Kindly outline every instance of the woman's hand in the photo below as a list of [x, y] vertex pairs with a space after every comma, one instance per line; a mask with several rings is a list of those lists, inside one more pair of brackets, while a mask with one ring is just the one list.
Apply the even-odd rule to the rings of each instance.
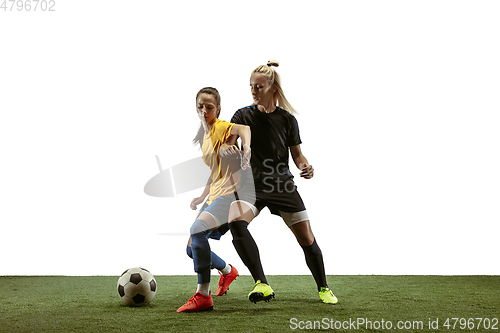
[[202, 203], [204, 199], [204, 197], [198, 197], [193, 199], [190, 205], [190, 207], [192, 210], [196, 210], [198, 204]]
[[241, 168], [244, 170], [250, 167], [251, 152], [251, 148], [247, 145], [243, 147], [243, 151], [239, 149], [236, 145], [230, 145], [223, 143], [219, 149], [219, 156], [227, 158], [237, 159], [241, 157]]
[[300, 170], [301, 170], [300, 176], [306, 179], [311, 179], [314, 175], [314, 170], [313, 166], [306, 163], [302, 163], [300, 166]]
[[241, 168], [244, 170], [250, 167], [251, 154], [251, 150], [250, 146], [247, 145], [243, 147], [243, 153], [241, 163]]
[[225, 143], [221, 145], [219, 149], [219, 156], [222, 157], [235, 158], [239, 158], [242, 151], [235, 145], [229, 145]]

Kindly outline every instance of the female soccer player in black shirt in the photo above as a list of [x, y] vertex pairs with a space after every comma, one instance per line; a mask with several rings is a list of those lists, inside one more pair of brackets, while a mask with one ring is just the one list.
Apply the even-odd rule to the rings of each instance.
[[[281, 88], [280, 79], [275, 69], [279, 64], [273, 60], [266, 65], [258, 66], [251, 74], [250, 83], [254, 103], [250, 106], [237, 110], [231, 119], [232, 123], [248, 125], [252, 133], [251, 151], [252, 149], [251, 164], [255, 189], [255, 197], [240, 196], [231, 206], [229, 214], [230, 228], [233, 238], [233, 244], [243, 262], [249, 269], [256, 283], [253, 290], [248, 296], [249, 300], [255, 303], [262, 300], [268, 301], [274, 297], [274, 292], [268, 284], [261, 263], [258, 248], [247, 227], [266, 205], [272, 214], [281, 216], [294, 235], [304, 251], [306, 262], [316, 282], [321, 300], [325, 303], [335, 304], [337, 299], [327, 285], [322, 254], [312, 231], [306, 209], [293, 181], [293, 177], [289, 168], [289, 150], [295, 164], [300, 170], [300, 176], [310, 180], [314, 175], [314, 170], [302, 153], [300, 146], [301, 142], [297, 120], [293, 115], [294, 110], [288, 102]], [[227, 147], [234, 143], [229, 141]]]

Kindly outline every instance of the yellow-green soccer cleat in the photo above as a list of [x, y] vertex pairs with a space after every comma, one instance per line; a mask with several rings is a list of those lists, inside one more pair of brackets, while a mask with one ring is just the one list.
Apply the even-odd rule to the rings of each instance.
[[274, 291], [272, 289], [269, 285], [262, 283], [259, 279], [255, 284], [254, 289], [249, 293], [248, 298], [251, 302], [256, 303], [263, 300], [267, 302], [268, 302], [273, 298], [275, 297]]
[[331, 290], [327, 287], [321, 287], [321, 289], [319, 292], [320, 299], [321, 299], [323, 303], [331, 304], [335, 304], [339, 301], [338, 300]]

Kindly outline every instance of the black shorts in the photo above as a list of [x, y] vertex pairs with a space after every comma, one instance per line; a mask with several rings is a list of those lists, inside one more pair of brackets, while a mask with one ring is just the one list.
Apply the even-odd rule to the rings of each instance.
[[269, 192], [261, 190], [257, 187], [255, 192], [255, 196], [247, 196], [244, 192], [241, 196], [237, 196], [236, 200], [247, 204], [252, 210], [256, 217], [264, 207], [268, 207], [271, 213], [282, 217], [287, 225], [290, 226], [296, 223], [308, 220], [307, 212], [304, 203], [295, 186], [292, 191], [283, 191], [279, 192], [277, 191]]
[[297, 212], [306, 210], [304, 203], [295, 186], [294, 190], [290, 192], [285, 191], [281, 192], [274, 192], [256, 191], [256, 201], [254, 205], [257, 209], [261, 210], [267, 206], [271, 213], [275, 215], [281, 215], [279, 211], [288, 212]]

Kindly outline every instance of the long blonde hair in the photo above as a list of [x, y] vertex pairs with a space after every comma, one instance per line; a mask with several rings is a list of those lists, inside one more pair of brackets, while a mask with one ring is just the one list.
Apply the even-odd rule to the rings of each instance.
[[277, 94], [278, 106], [292, 114], [297, 113], [297, 112], [288, 101], [284, 94], [284, 93], [281, 87], [280, 77], [277, 71], [272, 67], [278, 67], [279, 63], [275, 60], [271, 60], [265, 65], [261, 65], [254, 69], [252, 73], [258, 73], [264, 75], [268, 81], [272, 83], [277, 89], [276, 94]]

